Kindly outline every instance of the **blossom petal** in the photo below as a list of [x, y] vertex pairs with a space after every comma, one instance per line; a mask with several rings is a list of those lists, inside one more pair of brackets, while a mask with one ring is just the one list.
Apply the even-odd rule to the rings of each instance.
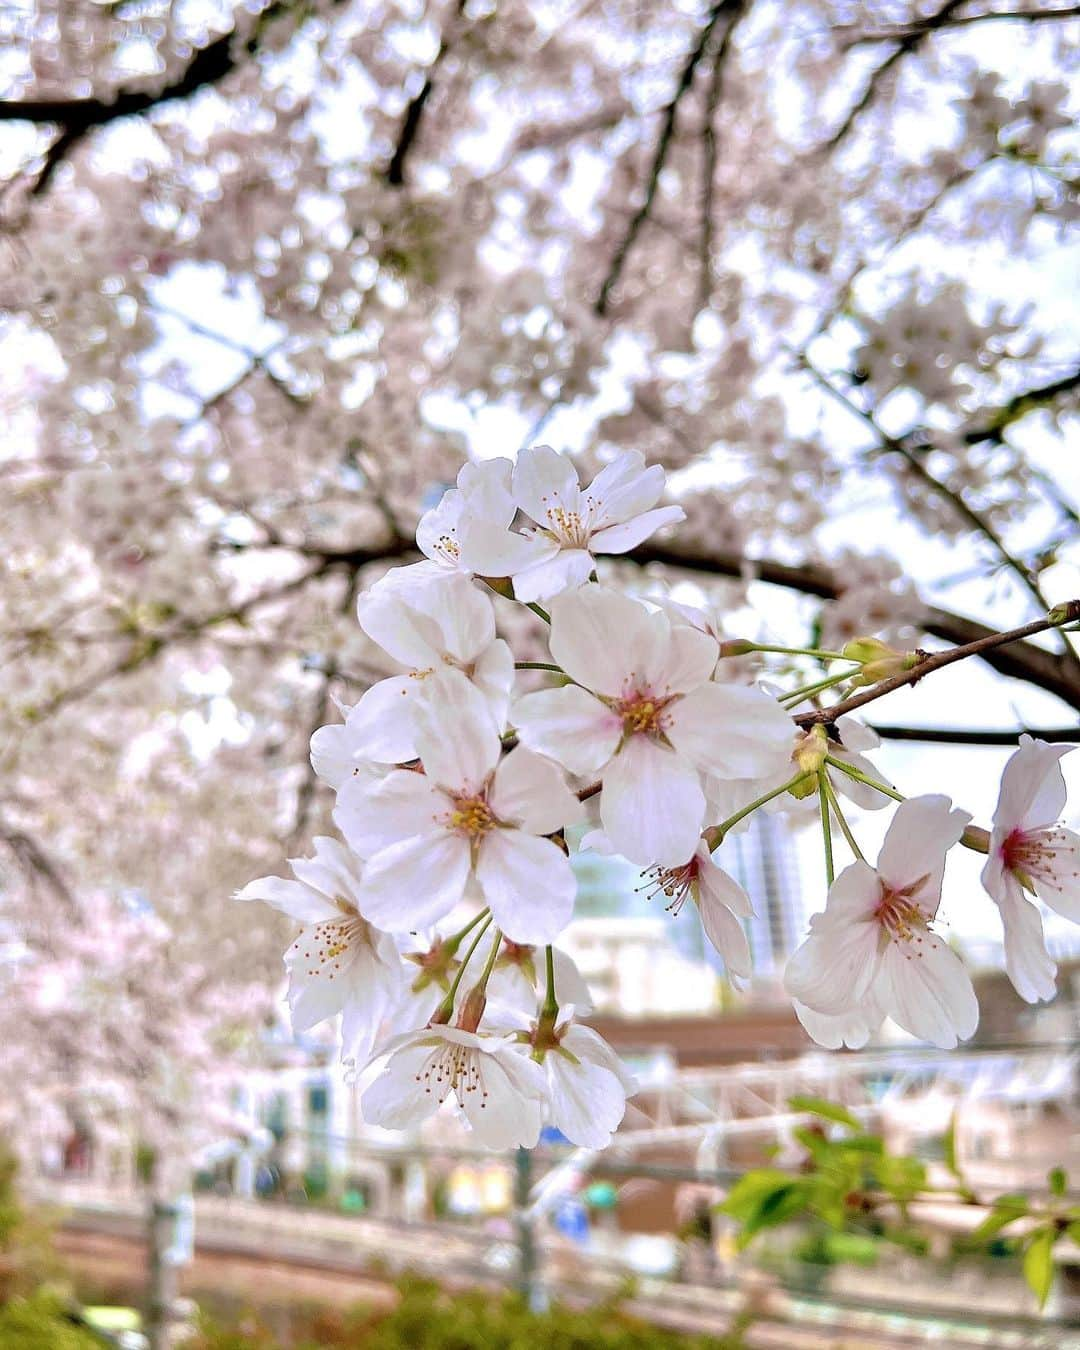
[[602, 529], [630, 519], [650, 510], [662, 495], [666, 480], [666, 474], [660, 465], [647, 465], [643, 454], [636, 450], [627, 450], [620, 453], [596, 475], [583, 494], [593, 505], [593, 518], [596, 529]]
[[502, 1151], [513, 1147], [532, 1148], [537, 1143], [542, 1122], [543, 1101], [546, 1096], [546, 1082], [542, 1069], [521, 1050], [505, 1049], [496, 1054], [481, 1054], [480, 1072], [484, 1083], [478, 1091], [457, 1093], [460, 1107], [478, 1143], [483, 1147]]
[[814, 1041], [827, 1049], [838, 1049], [845, 1045], [851, 1049], [862, 1049], [880, 1025], [884, 1015], [879, 1013], [875, 1015], [863, 1007], [833, 1015], [818, 1013], [795, 999], [792, 1004], [797, 1018]]
[[659, 694], [683, 694], [707, 683], [715, 668], [719, 654], [718, 644], [712, 637], [689, 626], [676, 624], [671, 627], [669, 638], [657, 654], [659, 658], [654, 669], [647, 674], [648, 686]]
[[600, 800], [600, 813], [603, 826], [614, 847], [626, 858], [641, 865], [679, 866], [695, 853], [704, 821], [705, 800], [697, 772], [682, 757], [641, 735], [632, 735], [605, 771]]
[[578, 1059], [576, 1064], [556, 1048], [545, 1054], [544, 1065], [547, 1072], [550, 1096], [550, 1113], [552, 1122], [570, 1142], [582, 1147], [601, 1149], [609, 1144], [625, 1113], [626, 1094], [618, 1078], [607, 1069], [586, 1059]]
[[446, 669], [436, 678], [425, 682], [425, 687], [415, 700], [414, 719], [416, 742], [425, 771], [434, 782], [454, 793], [479, 793], [498, 761], [501, 752], [500, 735], [502, 728], [496, 727], [490, 707], [481, 692], [458, 670]]
[[889, 885], [897, 889], [907, 889], [920, 882], [912, 897], [930, 918], [936, 911], [939, 900], [947, 850], [958, 842], [971, 818], [970, 813], [953, 808], [949, 797], [938, 794], [928, 794], [906, 800], [900, 804], [890, 824], [878, 857], [877, 870]]
[[789, 959], [784, 976], [785, 987], [790, 995], [815, 1011], [832, 1015], [849, 1012], [862, 1001], [876, 978], [880, 962], [878, 937], [879, 927], [876, 922], [868, 921], [825, 930], [812, 929], [808, 937]]
[[587, 582], [596, 565], [592, 556], [587, 550], [564, 548], [549, 558], [519, 571], [514, 576], [514, 595], [517, 600], [526, 604], [547, 600], [571, 589], [581, 586]]
[[522, 743], [535, 751], [553, 758], [574, 774], [588, 774], [599, 770], [613, 755], [622, 735], [621, 719], [588, 691], [574, 685], [560, 689], [545, 690], [523, 696], [513, 707], [511, 717]]
[[623, 695], [635, 676], [657, 668], [670, 636], [670, 625], [663, 614], [652, 613], [636, 600], [604, 587], [589, 585], [558, 598], [551, 606], [552, 625], [549, 644], [554, 661], [577, 683], [603, 696], [617, 698]]
[[442, 829], [453, 803], [425, 775], [408, 770], [395, 770], [379, 783], [373, 785], [359, 780], [347, 783], [340, 794], [332, 817], [350, 845], [362, 857], [368, 857], [393, 843], [414, 836], [425, 836]]
[[1029, 830], [1055, 823], [1062, 814], [1066, 800], [1066, 789], [1059, 761], [1065, 755], [1077, 747], [1065, 744], [1050, 744], [1022, 735], [1018, 749], [1010, 758], [1003, 772], [999, 798], [992, 822], [1009, 830], [1016, 829]]
[[476, 868], [477, 879], [496, 924], [511, 941], [532, 945], [552, 943], [572, 917], [576, 892], [576, 879], [567, 857], [557, 845], [550, 840], [513, 829], [496, 829], [485, 836], [481, 843]]
[[1046, 851], [1046, 860], [1043, 866], [1032, 874], [1032, 884], [1035, 892], [1046, 905], [1065, 918], [1080, 924], [1080, 834], [1062, 827], [1044, 833], [1042, 844]]
[[508, 529], [494, 533], [485, 521], [477, 520], [464, 525], [460, 531], [460, 545], [463, 564], [478, 575], [492, 578], [511, 576], [542, 565], [559, 554], [559, 543], [543, 535], [526, 535]]
[[384, 764], [405, 763], [418, 757], [412, 715], [413, 697], [421, 686], [413, 677], [397, 676], [380, 681], [368, 689], [350, 712], [347, 725], [354, 753]]
[[468, 839], [455, 834], [439, 833], [403, 839], [381, 850], [370, 859], [366, 867], [363, 913], [376, 926], [388, 932], [406, 932], [435, 923], [449, 913], [462, 899], [472, 863]]
[[560, 512], [579, 513], [581, 494], [577, 470], [569, 458], [546, 446], [523, 449], [518, 456], [513, 472], [512, 489], [514, 500], [523, 511], [544, 528], [554, 528]]
[[555, 762], [520, 745], [501, 761], [496, 770], [489, 796], [490, 805], [499, 820], [513, 824], [532, 834], [545, 835], [583, 819], [585, 814], [583, 805], [568, 787], [563, 772]]
[[[829, 765], [826, 770], [831, 784], [835, 790], [865, 810], [878, 810], [888, 807], [893, 799], [886, 793], [856, 779]], [[830, 750], [831, 757], [849, 765], [862, 774], [888, 787], [893, 786], [875, 764], [862, 755], [841, 747], [835, 747]]]
[[712, 898], [701, 888], [699, 892], [698, 906], [703, 929], [714, 949], [720, 954], [729, 973], [740, 978], [749, 978], [752, 973], [752, 963], [748, 939], [740, 921], [728, 906]]
[[753, 687], [731, 685], [705, 684], [671, 704], [667, 734], [673, 745], [695, 765], [720, 777], [747, 778], [766, 776], [783, 768], [790, 760], [794, 728], [791, 716], [769, 695]]
[[926, 930], [915, 954], [912, 942], [891, 940], [884, 951], [875, 992], [888, 1015], [910, 1034], [943, 1049], [949, 1049], [973, 1035], [978, 1023], [979, 1009], [971, 979], [961, 960], [938, 935]]
[[403, 1130], [417, 1125], [434, 1114], [440, 1103], [434, 1093], [426, 1092], [417, 1080], [432, 1052], [432, 1046], [425, 1042], [408, 1045], [392, 1054], [381, 1075], [374, 1080], [361, 1097], [361, 1115], [368, 1124], [394, 1130]]
[[496, 728], [501, 731], [506, 725], [515, 676], [515, 670], [513, 654], [508, 644], [502, 639], [496, 639], [481, 655], [472, 668], [471, 681], [487, 701]]
[[1026, 898], [1019, 883], [1011, 876], [1004, 897], [998, 904], [1002, 919], [1006, 971], [1017, 993], [1029, 1003], [1052, 999], [1056, 992], [1056, 965], [1048, 953], [1044, 938], [1042, 917], [1037, 907]]
[[648, 511], [622, 523], [603, 529], [593, 534], [590, 540], [590, 550], [595, 553], [622, 554], [638, 546], [658, 530], [668, 525], [679, 523], [687, 518], [683, 507], [669, 506]]
[[241, 901], [261, 900], [301, 923], [316, 923], [341, 917], [341, 911], [329, 897], [295, 880], [289, 880], [273, 876], [268, 876], [251, 881], [235, 894], [234, 898]]

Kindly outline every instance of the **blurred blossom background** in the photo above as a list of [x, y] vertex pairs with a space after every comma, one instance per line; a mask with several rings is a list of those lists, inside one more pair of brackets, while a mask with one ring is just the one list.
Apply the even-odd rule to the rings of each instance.
[[[449, 1115], [405, 1136], [365, 1127], [330, 1024], [294, 1036], [283, 997], [288, 920], [230, 903], [232, 892], [329, 831], [332, 797], [308, 763], [309, 736], [393, 669], [356, 623], [355, 596], [391, 567], [415, 560], [414, 527], [465, 464], [545, 442], [574, 458], [584, 480], [627, 448], [662, 466], [687, 523], [599, 566], [608, 584], [712, 608], [728, 638], [837, 648], [858, 635], [930, 649], [1025, 623], [1080, 593], [1075, 76], [1080, 7], [1029, 0], [449, 0], [2, 0], [0, 30], [0, 1132], [24, 1208], [54, 1207], [47, 1271], [22, 1219], [0, 1231], [0, 1334], [19, 1298], [42, 1319], [40, 1347], [65, 1346], [43, 1296], [141, 1308], [141, 1334], [114, 1307], [111, 1336], [161, 1347], [204, 1314], [256, 1307], [231, 1344], [299, 1345], [293, 1303], [416, 1307], [426, 1336], [458, 1315], [425, 1285], [389, 1291], [396, 1272], [519, 1287], [536, 1317], [548, 1297], [608, 1298], [630, 1274], [647, 1344], [1080, 1346], [1080, 1210], [1054, 1255], [1054, 1290], [1040, 1311], [1016, 1240], [964, 1249], [991, 1194], [1075, 1194], [1049, 1170], [1080, 1165], [1080, 929], [1046, 913], [1057, 998], [1025, 1005], [1004, 978], [999, 915], [978, 885], [979, 857], [951, 860], [940, 929], [973, 971], [983, 1015], [975, 1039], [950, 1054], [921, 1046], [889, 1023], [865, 1052], [814, 1048], [782, 995], [781, 972], [825, 895], [820, 839], [803, 814], [761, 815], [719, 855], [754, 897], [752, 982], [732, 989], [690, 911], [672, 916], [621, 858], [581, 855], [577, 917], [565, 938], [597, 1005], [591, 1021], [628, 1060], [642, 1085], [609, 1152], [596, 1156], [549, 1135], [536, 1153], [481, 1159]], [[908, 794], [941, 790], [988, 826], [1005, 762], [1024, 728], [1070, 740], [1080, 707], [1080, 655], [1074, 637], [1054, 634], [957, 665], [868, 709], [879, 769]], [[733, 1217], [715, 1209], [749, 1168], [804, 1168], [817, 1139], [854, 1129], [973, 1198], [921, 1204], [917, 1241], [892, 1237], [864, 1206], [856, 1232], [803, 1215], [741, 1251]], [[544, 659], [543, 633], [530, 613], [499, 600], [499, 626], [521, 659]], [[329, 1313], [315, 1344], [368, 1346], [368, 1332]], [[890, 813], [854, 814], [874, 847]], [[841, 1103], [849, 1122], [815, 1114], [805, 1098]], [[1076, 826], [1080, 765], [1063, 760]], [[794, 657], [769, 667], [787, 679], [816, 669]], [[762, 673], [738, 658], [732, 680]]]

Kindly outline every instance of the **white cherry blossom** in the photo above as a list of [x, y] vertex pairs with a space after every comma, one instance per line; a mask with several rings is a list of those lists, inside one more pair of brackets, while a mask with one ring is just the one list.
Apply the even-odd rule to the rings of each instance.
[[[833, 1017], [861, 1014], [868, 1028], [879, 1009], [914, 1036], [947, 1049], [973, 1034], [978, 1020], [978, 1007], [971, 981], [960, 959], [929, 926], [937, 913], [947, 850], [957, 842], [971, 817], [940, 795], [928, 795], [902, 802], [891, 823], [874, 868], [860, 859], [841, 872], [830, 887], [825, 910], [811, 918], [810, 934], [788, 963], [784, 981], [789, 993], [812, 1012]], [[804, 1019], [808, 1032], [815, 1035], [815, 1024]], [[845, 1038], [853, 1023], [844, 1023]]]
[[416, 543], [430, 563], [416, 564], [410, 571], [424, 577], [431, 570], [472, 573], [462, 554], [462, 539], [470, 540], [475, 532], [507, 530], [517, 511], [510, 489], [513, 465], [509, 459], [495, 458], [477, 463], [466, 462], [458, 473], [456, 487], [445, 492], [436, 506], [424, 513], [417, 526]]
[[289, 860], [296, 880], [269, 876], [254, 880], [235, 894], [238, 900], [261, 900], [303, 924], [299, 936], [284, 955], [289, 975], [288, 997], [294, 1029], [300, 1033], [341, 1011], [343, 1056], [362, 1058], [370, 1051], [381, 1022], [398, 998], [403, 981], [403, 969], [394, 940], [371, 924], [360, 911], [365, 883], [356, 861], [337, 839], [316, 837], [314, 858]]
[[595, 566], [594, 553], [622, 554], [637, 546], [663, 526], [685, 520], [685, 512], [678, 506], [656, 507], [665, 487], [665, 471], [658, 465], [647, 467], [640, 452], [628, 449], [600, 472], [588, 487], [582, 487], [572, 460], [547, 446], [521, 450], [512, 474], [513, 501], [530, 523], [523, 532], [470, 529], [463, 555], [473, 570], [490, 576], [513, 576], [515, 597], [524, 602], [542, 601], [587, 581]]
[[756, 689], [709, 682], [718, 655], [715, 640], [687, 625], [672, 626], [667, 615], [604, 587], [589, 585], [558, 598], [552, 605], [550, 645], [552, 656], [575, 684], [525, 695], [511, 713], [522, 743], [557, 760], [575, 775], [602, 773], [599, 811], [604, 830], [617, 852], [642, 865], [678, 866], [694, 855], [707, 811], [701, 776], [706, 773], [742, 778], [769, 772], [790, 753], [792, 720], [771, 697]]
[[434, 923], [461, 902], [471, 882], [490, 909], [496, 924], [512, 941], [539, 945], [552, 941], [569, 921], [577, 889], [567, 854], [547, 836], [580, 819], [584, 810], [555, 763], [520, 746], [501, 758], [501, 743], [485, 699], [461, 673], [451, 669], [415, 702], [416, 740], [423, 771], [395, 770], [377, 785], [347, 784], [339, 795], [335, 819], [351, 846], [367, 860], [364, 879], [365, 913], [390, 932], [406, 931]]
[[368, 1123], [399, 1131], [419, 1126], [449, 1099], [456, 1105], [480, 1146], [498, 1150], [537, 1145], [547, 1097], [547, 1083], [543, 1069], [530, 1057], [527, 1047], [514, 1035], [487, 1034], [447, 1025], [433, 1025], [401, 1036], [386, 1047], [389, 1056], [384, 1069], [361, 1096], [361, 1112]]
[[637, 1083], [608, 1043], [595, 1031], [572, 1020], [576, 1009], [565, 1004], [561, 1009], [551, 1036], [557, 1043], [543, 1048], [541, 1062], [547, 1078], [547, 1119], [571, 1142], [579, 1146], [599, 1149], [608, 1146], [624, 1115], [627, 1097], [636, 1091]]
[[1006, 766], [993, 819], [988, 858], [981, 875], [982, 883], [1000, 910], [1003, 924], [1006, 968], [1015, 989], [1029, 1003], [1054, 997], [1056, 968], [1045, 947], [1041, 914], [1025, 891], [1067, 919], [1080, 923], [1080, 835], [1058, 824], [1066, 803], [1066, 789], [1059, 761], [1076, 746], [1048, 744], [1025, 735]]
[[356, 606], [362, 629], [408, 672], [380, 681], [367, 690], [347, 716], [346, 725], [353, 755], [385, 763], [403, 763], [417, 758], [412, 711], [415, 695], [426, 684], [450, 668], [463, 672], [489, 704], [492, 721], [501, 729], [505, 722], [514, 675], [513, 656], [506, 642], [497, 637], [492, 600], [463, 574], [442, 574], [417, 582], [408, 569], [395, 569], [360, 596]]

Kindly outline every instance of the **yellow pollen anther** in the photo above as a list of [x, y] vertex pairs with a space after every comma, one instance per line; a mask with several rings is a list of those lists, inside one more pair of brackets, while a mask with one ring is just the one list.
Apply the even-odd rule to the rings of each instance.
[[449, 823], [451, 828], [474, 838], [483, 835], [495, 827], [497, 820], [484, 798], [455, 798], [455, 810], [451, 813]]

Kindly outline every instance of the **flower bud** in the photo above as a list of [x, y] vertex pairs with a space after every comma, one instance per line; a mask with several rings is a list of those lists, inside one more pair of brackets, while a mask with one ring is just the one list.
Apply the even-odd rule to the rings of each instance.
[[[818, 723], [797, 740], [792, 759], [802, 772], [815, 775], [822, 767], [829, 752], [828, 736], [824, 726]], [[816, 784], [798, 784], [791, 792], [797, 797], [807, 796], [810, 791], [816, 790]]]
[[468, 994], [458, 1016], [457, 1025], [460, 1029], [471, 1032], [476, 1032], [482, 1019], [486, 1006], [486, 995], [484, 989], [478, 984]]
[[719, 655], [721, 659], [747, 655], [756, 650], [755, 644], [743, 639], [731, 639], [720, 642]]
[[921, 654], [917, 652], [900, 652], [878, 639], [871, 637], [863, 637], [849, 641], [842, 650], [843, 658], [860, 662], [862, 669], [850, 679], [852, 686], [869, 685], [913, 669], [920, 662]]
[[1080, 620], [1080, 598], [1061, 603], [1049, 611], [1048, 620], [1051, 624], [1058, 625]]

